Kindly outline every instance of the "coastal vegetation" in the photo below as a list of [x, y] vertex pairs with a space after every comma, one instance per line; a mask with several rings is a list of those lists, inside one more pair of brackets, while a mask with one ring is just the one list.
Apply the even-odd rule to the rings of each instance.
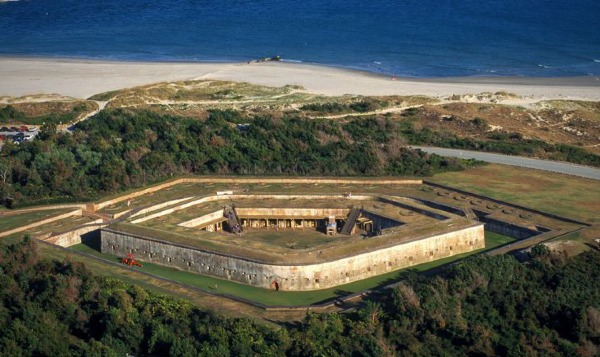
[[405, 148], [400, 134], [389, 120], [356, 120], [345, 123], [336, 121], [303, 119], [290, 116], [283, 117], [259, 116], [248, 117], [237, 111], [212, 110], [206, 120], [128, 109], [106, 110], [79, 124], [72, 134], [58, 133], [49, 125], [42, 129], [38, 139], [18, 146], [11, 143], [6, 143], [0, 154], [0, 166], [3, 177], [0, 187], [0, 198], [5, 205], [11, 207], [56, 201], [89, 200], [104, 194], [161, 181], [181, 174], [290, 175], [315, 176], [373, 176], [377, 175], [428, 176], [436, 173], [462, 169], [472, 166], [475, 162], [441, 157]]
[[[599, 166], [600, 147], [596, 145], [600, 131], [596, 123], [600, 118], [600, 108], [596, 102], [556, 100], [533, 103], [513, 94], [502, 92], [465, 96], [456, 95], [440, 100], [419, 96], [383, 96], [377, 97], [345, 96], [331, 97], [309, 94], [300, 87], [288, 86], [276, 88], [222, 81], [187, 81], [181, 82], [156, 84], [100, 94], [91, 98], [110, 101], [108, 108], [123, 108], [134, 107], [164, 114], [205, 119], [211, 109], [240, 111], [244, 120], [258, 114], [279, 118], [284, 117], [294, 117], [300, 119], [325, 119], [344, 122], [358, 119], [399, 122], [407, 143], [430, 145], [535, 157], [594, 166]], [[525, 106], [498, 104], [504, 101], [523, 102]]]
[[320, 113], [347, 113], [351, 112], [364, 113], [370, 112], [389, 106], [386, 101], [379, 100], [372, 98], [364, 98], [358, 101], [347, 103], [336, 101], [320, 103], [314, 103], [302, 105], [300, 109], [304, 111], [308, 111]]
[[[511, 155], [542, 157], [552, 160], [569, 162], [579, 164], [600, 167], [600, 155], [588, 151], [583, 148], [566, 144], [553, 144], [535, 139], [529, 139], [517, 132], [494, 131], [489, 133], [482, 139], [476, 139], [469, 137], [461, 137], [449, 132], [436, 131], [429, 128], [415, 125], [416, 121], [409, 120], [402, 123], [402, 133], [412, 145], [425, 145], [479, 151], [492, 152]], [[473, 120], [475, 125], [482, 125], [483, 121], [480, 117]]]
[[[600, 167], [600, 155], [583, 147], [534, 139], [516, 131], [488, 130], [495, 118], [487, 109], [467, 120], [454, 114], [435, 114], [435, 119], [431, 119], [433, 107], [412, 108], [400, 113], [372, 114], [362, 111], [377, 108], [389, 108], [391, 102], [378, 99], [362, 99], [351, 101], [312, 102], [296, 113], [279, 110], [254, 113], [250, 110], [220, 109], [204, 109], [203, 118], [185, 115], [187, 111], [166, 112], [152, 107], [107, 109], [79, 124], [73, 134], [55, 133], [55, 122], [47, 122], [37, 140], [17, 146], [7, 142], [0, 154], [0, 200], [5, 206], [12, 207], [57, 202], [85, 201], [126, 189], [139, 187], [184, 174], [287, 175], [318, 176], [428, 176], [438, 173], [472, 167], [475, 163], [431, 155], [405, 148], [407, 144], [436, 146], [540, 157]], [[199, 95], [264, 96], [294, 95], [295, 88], [286, 88], [278, 90], [251, 86], [230, 86], [225, 82], [202, 89], [193, 81], [187, 91], [170, 92], [162, 86], [144, 89], [158, 95], [195, 97]], [[597, 107], [570, 104], [569, 108], [582, 117]], [[319, 112], [344, 113], [340, 119], [315, 118], [306, 115]], [[128, 98], [128, 92], [107, 94], [112, 98]], [[7, 105], [3, 110], [12, 117], [17, 109]], [[365, 115], [355, 117], [345, 115], [352, 112]], [[445, 111], [456, 110], [453, 106], [445, 106]], [[78, 103], [70, 112], [84, 105]], [[474, 114], [466, 108], [467, 116]], [[435, 125], [424, 125], [433, 120]]]
[[19, 102], [3, 105], [0, 104], [0, 124], [15, 125], [35, 125], [52, 124], [56, 125], [61, 124], [69, 124], [81, 116], [94, 111], [98, 107], [97, 104], [91, 101], [65, 100], [54, 100], [52, 101]]
[[293, 117], [301, 119], [326, 119], [345, 122], [361, 118], [402, 122], [405, 130], [410, 125], [413, 133], [404, 133], [410, 136], [407, 141], [414, 143], [536, 157], [594, 166], [598, 165], [600, 150], [597, 141], [600, 130], [596, 124], [600, 118], [600, 106], [595, 102], [560, 100], [534, 102], [510, 93], [502, 92], [471, 95], [454, 95], [440, 100], [421, 96], [342, 96], [330, 97], [311, 94], [297, 86], [287, 86], [278, 88], [223, 81], [186, 81], [154, 84], [95, 95], [92, 99], [109, 101], [107, 108], [135, 108], [181, 117], [206, 119], [208, 112], [214, 109], [239, 111], [243, 120], [258, 115], [276, 117]]
[[95, 276], [81, 263], [45, 259], [39, 256], [34, 241], [26, 238], [15, 244], [0, 246], [0, 350], [7, 355], [132, 355], [273, 356], [357, 356], [504, 355], [508, 356], [539, 355], [555, 356], [568, 355], [593, 356], [599, 352], [600, 342], [600, 253], [592, 250], [571, 259], [551, 252], [543, 246], [533, 247], [528, 261], [520, 262], [511, 256], [479, 256], [470, 258], [438, 275], [430, 276], [407, 273], [400, 285], [380, 292], [354, 311], [347, 314], [307, 314], [302, 322], [274, 328], [243, 318], [230, 318], [200, 309], [184, 301], [164, 296], [114, 279]]
[[458, 102], [409, 108], [401, 114], [411, 132], [417, 132], [418, 136], [413, 136], [413, 140], [434, 145], [522, 155], [597, 166], [600, 148], [597, 144], [600, 133], [600, 128], [597, 123], [600, 119], [600, 104], [596, 102], [554, 100], [527, 104], [527, 106], [505, 105], [490, 103], [470, 103]]

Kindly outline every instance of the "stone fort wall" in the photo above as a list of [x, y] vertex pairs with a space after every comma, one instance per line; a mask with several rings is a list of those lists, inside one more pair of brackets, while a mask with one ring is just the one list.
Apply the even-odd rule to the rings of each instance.
[[468, 227], [408, 241], [386, 248], [354, 255], [323, 263], [302, 265], [303, 264], [276, 265], [194, 248], [107, 229], [101, 230], [101, 252], [119, 256], [124, 256], [132, 251], [138, 259], [167, 266], [263, 288], [290, 291], [305, 291], [329, 288], [404, 268], [479, 249], [485, 246], [483, 224], [477, 223]]

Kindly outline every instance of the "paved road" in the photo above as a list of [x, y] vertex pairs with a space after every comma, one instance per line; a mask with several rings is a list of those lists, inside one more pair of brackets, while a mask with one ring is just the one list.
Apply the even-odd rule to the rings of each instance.
[[455, 157], [467, 159], [475, 159], [492, 163], [510, 165], [561, 173], [571, 175], [600, 180], [600, 169], [587, 166], [578, 165], [561, 162], [527, 158], [522, 157], [471, 151], [455, 149], [451, 149], [432, 147], [413, 146], [413, 148], [417, 148], [429, 153], [433, 153], [444, 156]]

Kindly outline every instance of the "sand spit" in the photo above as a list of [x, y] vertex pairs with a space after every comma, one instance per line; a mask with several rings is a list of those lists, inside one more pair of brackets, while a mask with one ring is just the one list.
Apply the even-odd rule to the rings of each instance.
[[439, 98], [446, 98], [450, 96], [502, 91], [512, 93], [529, 100], [566, 99], [600, 101], [600, 80], [596, 77], [540, 78], [478, 77], [429, 79], [397, 78], [350, 70], [313, 65], [281, 62], [249, 63], [198, 63], [128, 62], [62, 59], [6, 57], [0, 59], [0, 96], [19, 96], [35, 94], [57, 94], [79, 98], [85, 98], [101, 92], [166, 81], [197, 79], [212, 79], [238, 81], [271, 86], [298, 85], [313, 93], [328, 95], [423, 95]]

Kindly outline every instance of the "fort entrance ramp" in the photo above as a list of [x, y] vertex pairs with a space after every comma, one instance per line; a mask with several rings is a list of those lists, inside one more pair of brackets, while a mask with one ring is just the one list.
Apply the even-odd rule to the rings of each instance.
[[237, 234], [241, 234], [242, 230], [243, 230], [241, 222], [238, 216], [234, 205], [228, 205], [224, 207], [224, 212], [223, 214], [226, 219], [229, 226], [229, 229], [232, 233]]
[[355, 227], [357, 220], [361, 214], [361, 210], [357, 207], [353, 206], [348, 216], [348, 218], [343, 227], [341, 231], [341, 234], [346, 235], [351, 235]]

